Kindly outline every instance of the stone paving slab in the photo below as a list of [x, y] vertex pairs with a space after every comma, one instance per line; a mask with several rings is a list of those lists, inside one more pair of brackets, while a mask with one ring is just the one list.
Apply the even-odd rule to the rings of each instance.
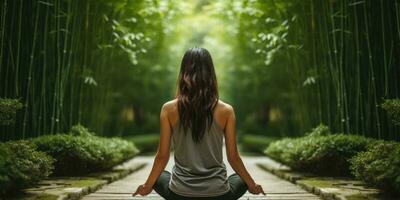
[[[320, 199], [319, 197], [306, 191], [293, 183], [283, 180], [272, 174], [265, 171], [257, 166], [257, 163], [265, 161], [265, 157], [256, 157], [244, 156], [242, 159], [251, 174], [259, 184], [263, 186], [263, 187], [268, 196], [260, 195], [253, 195], [247, 192], [240, 200], [273, 200], [277, 199], [296, 200], [313, 200]], [[149, 173], [150, 173], [154, 157], [150, 156], [139, 156], [134, 159], [138, 162], [145, 162], [148, 164], [144, 168], [131, 174], [125, 178], [114, 182], [105, 186], [96, 192], [83, 197], [83, 200], [128, 200], [126, 199], [135, 200], [162, 200], [163, 198], [158, 195], [154, 190], [149, 195], [144, 197], [140, 196], [132, 197], [131, 195], [140, 184], [144, 183]], [[174, 162], [172, 154], [165, 170], [171, 171]], [[225, 161], [227, 167], [228, 175], [232, 174], [234, 172], [226, 160]]]

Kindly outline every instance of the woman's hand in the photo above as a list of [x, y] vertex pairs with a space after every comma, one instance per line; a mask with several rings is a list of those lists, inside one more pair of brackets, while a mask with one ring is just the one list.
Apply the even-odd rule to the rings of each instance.
[[264, 195], [266, 195], [266, 194], [263, 190], [262, 186], [258, 184], [254, 184], [253, 186], [249, 187], [248, 186], [248, 191], [253, 194], [256, 194], [257, 195], [261, 193]]
[[153, 188], [148, 186], [144, 184], [140, 185], [139, 185], [135, 193], [132, 194], [132, 196], [134, 196], [138, 194], [142, 196], [145, 196], [149, 194], [153, 189]]

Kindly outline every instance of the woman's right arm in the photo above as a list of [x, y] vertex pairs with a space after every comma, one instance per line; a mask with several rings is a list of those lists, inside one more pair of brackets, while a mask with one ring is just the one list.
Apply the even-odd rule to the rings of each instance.
[[228, 106], [228, 111], [227, 113], [228, 117], [225, 128], [225, 139], [227, 158], [229, 163], [235, 172], [241, 177], [248, 187], [249, 192], [254, 194], [258, 194], [263, 193], [265, 196], [265, 194], [261, 186], [255, 183], [255, 182], [245, 167], [237, 149], [236, 134], [236, 119], [234, 110], [232, 106]]

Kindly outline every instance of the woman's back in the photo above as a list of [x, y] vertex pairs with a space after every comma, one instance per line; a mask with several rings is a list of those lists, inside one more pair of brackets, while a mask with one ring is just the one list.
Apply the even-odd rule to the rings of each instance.
[[224, 132], [216, 118], [214, 116], [210, 129], [207, 128], [202, 140], [198, 143], [194, 142], [191, 135], [192, 133], [190, 129], [187, 130], [186, 135], [181, 123], [178, 120], [176, 125], [172, 132], [172, 147], [174, 150], [174, 156], [175, 164], [173, 168], [169, 188], [176, 193], [185, 196], [217, 196], [225, 193], [229, 191], [229, 184], [227, 180], [227, 174], [226, 167], [223, 161], [223, 156], [222, 151]]
[[[212, 199], [227, 199], [234, 200], [240, 198], [250, 185], [249, 192], [260, 193], [263, 189], [256, 184], [245, 168], [237, 150], [236, 139], [235, 114], [232, 106], [219, 100], [218, 86], [214, 66], [210, 53], [205, 48], [194, 47], [187, 50], [182, 59], [177, 85], [176, 99], [166, 103], [162, 106], [160, 116], [160, 141], [152, 169], [146, 183], [140, 186], [135, 194], [148, 195], [152, 186], [163, 197], [167, 199], [195, 199], [192, 197], [201, 197], [212, 196]], [[224, 138], [226, 143], [227, 160], [237, 174], [233, 174], [228, 177], [222, 155], [222, 149]], [[172, 175], [164, 169], [169, 159], [171, 146], [175, 151], [175, 164], [172, 171]]]

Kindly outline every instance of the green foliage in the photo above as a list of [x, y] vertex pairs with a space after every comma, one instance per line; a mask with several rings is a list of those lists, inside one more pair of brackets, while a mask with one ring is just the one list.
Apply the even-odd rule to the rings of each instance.
[[[276, 134], [276, 136], [283, 136], [294, 131], [288, 129], [295, 115], [289, 111], [293, 101], [290, 98], [290, 81], [288, 81], [288, 68], [290, 59], [286, 59], [285, 56], [290, 46], [288, 39], [290, 27], [292, 23], [291, 19], [282, 19], [280, 9], [286, 9], [286, 5], [277, 8], [274, 1], [236, 1], [224, 1], [226, 4], [216, 3], [216, 6], [219, 12], [227, 22], [227, 29], [232, 30], [233, 38], [228, 41], [233, 47], [232, 63], [229, 70], [231, 78], [228, 81], [232, 103], [237, 111], [239, 124], [243, 132], [262, 133], [266, 131]], [[270, 117], [274, 115], [278, 117]]]
[[16, 96], [23, 97], [25, 108], [15, 120], [15, 124], [1, 129], [0, 140], [7, 140], [38, 136], [40, 134], [52, 134], [66, 131], [70, 127], [78, 122], [83, 123], [100, 134], [122, 135], [135, 128], [141, 130], [156, 130], [152, 119], [158, 116], [161, 105], [172, 96], [174, 66], [166, 65], [170, 55], [167, 50], [164, 37], [168, 34], [167, 25], [177, 12], [176, 2], [169, 0], [136, 0], [132, 1], [122, 0], [83, 0], [73, 1], [59, 0], [31, 1], [27, 2], [10, 0], [0, 2], [0, 10], [5, 11], [0, 13], [0, 37], [0, 96]]
[[20, 189], [30, 186], [35, 183], [51, 174], [53, 168], [53, 164], [54, 160], [49, 156], [43, 152], [37, 151], [36, 147], [31, 143], [27, 141], [22, 140], [20, 141], [16, 141], [4, 143], [0, 143], [0, 196], [8, 193], [15, 192]]
[[22, 108], [23, 106], [19, 99], [0, 98], [0, 125], [10, 125], [15, 123], [16, 113], [16, 111]]
[[260, 154], [273, 142], [277, 140], [277, 138], [273, 137], [259, 135], [245, 134], [244, 134], [241, 139], [240, 144], [242, 145], [243, 151], [247, 151], [251, 152], [260, 153]]
[[371, 145], [369, 149], [365, 152], [361, 152], [354, 157], [350, 160], [351, 164], [351, 170], [355, 177], [359, 179], [372, 186], [375, 186], [390, 192], [400, 192], [400, 144], [393, 142], [379, 142], [374, 145]]
[[331, 132], [329, 128], [329, 127], [324, 124], [320, 123], [317, 127], [313, 128], [310, 132], [305, 133], [306, 136], [311, 136], [309, 137], [316, 136], [326, 136], [331, 134]]
[[[303, 133], [318, 122], [324, 122], [335, 132], [362, 134], [370, 137], [400, 140], [398, 127], [394, 127], [383, 112], [379, 111], [379, 100], [386, 97], [399, 98], [400, 73], [399, 58], [391, 55], [400, 55], [400, 48], [391, 48], [400, 40], [399, 13], [400, 1], [360, 1], [334, 0], [329, 1], [313, 0], [253, 0], [249, 1], [233, 0], [214, 3], [219, 14], [227, 23], [226, 27], [235, 35], [231, 40], [233, 56], [233, 63], [228, 83], [231, 87], [232, 104], [237, 108], [240, 125], [244, 132], [253, 131], [255, 127], [261, 126], [260, 130], [278, 127], [276, 132], [281, 131], [282, 135], [289, 133], [291, 137]], [[279, 111], [279, 117], [271, 117], [274, 111]]]
[[88, 128], [87, 128], [80, 124], [79, 124], [72, 126], [70, 132], [71, 135], [76, 136], [86, 136], [88, 137], [93, 136], [96, 134], [94, 133], [89, 131]]
[[246, 132], [259, 133], [270, 132], [280, 136], [295, 136], [308, 130], [317, 122], [325, 122], [336, 132], [359, 133], [376, 138], [399, 139], [399, 127], [393, 126], [377, 105], [382, 98], [399, 98], [400, 70], [398, 66], [400, 50], [396, 44], [400, 39], [400, 28], [399, 1], [364, 1], [350, 2], [346, 0], [323, 1], [319, 0], [250, 0], [194, 1], [152, 0], [84, 0], [70, 1], [62, 0], [28, 1], [5, 0], [1, 5], [0, 22], [0, 96], [22, 97], [26, 106], [23, 113], [17, 116], [15, 126], [1, 127], [1, 140], [5, 140], [64, 132], [75, 123], [80, 122], [95, 130], [97, 134], [124, 135], [135, 131], [152, 132], [156, 130], [159, 110], [164, 101], [171, 99], [179, 60], [185, 47], [196, 44], [207, 46], [215, 57], [217, 74], [221, 79], [221, 96], [236, 107], [239, 128]]
[[156, 152], [158, 147], [159, 141], [159, 134], [148, 134], [144, 135], [138, 135], [124, 138], [130, 141], [134, 142], [134, 143], [140, 151], [140, 153], [145, 153]]
[[108, 138], [96, 136], [92, 134], [85, 128], [79, 125], [73, 128], [71, 134], [58, 134], [38, 137], [34, 139], [34, 142], [37, 146], [39, 150], [45, 152], [50, 155], [55, 159], [55, 168], [54, 175], [79, 175], [91, 172], [106, 170], [131, 158], [139, 152], [133, 143], [119, 138]]
[[286, 138], [273, 143], [265, 150], [265, 153], [272, 158], [285, 164], [296, 170], [313, 172], [314, 173], [324, 175], [350, 175], [349, 166], [349, 162], [348, 160], [358, 153], [366, 150], [368, 146], [373, 140], [361, 136], [344, 134], [324, 135], [320, 133], [326, 132], [326, 128], [323, 132], [320, 131], [323, 126], [316, 128], [313, 132], [306, 136], [298, 138]]
[[400, 99], [386, 99], [382, 104], [381, 106], [386, 112], [391, 119], [394, 124], [398, 126], [400, 125]]

